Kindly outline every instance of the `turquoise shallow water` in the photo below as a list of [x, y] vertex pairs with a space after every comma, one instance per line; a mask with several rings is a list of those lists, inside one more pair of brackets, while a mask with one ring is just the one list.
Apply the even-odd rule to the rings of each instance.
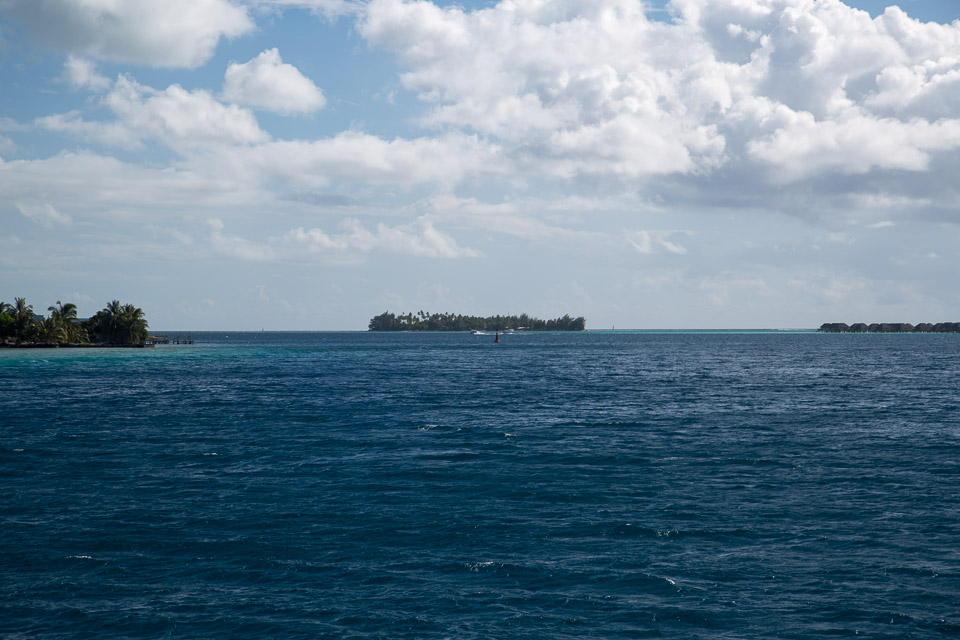
[[491, 338], [466, 334], [194, 334], [198, 344], [142, 350], [0, 350], [0, 637], [570, 638], [802, 638], [857, 635], [875, 638], [944, 638], [960, 634], [960, 335], [687, 334], [525, 334]]

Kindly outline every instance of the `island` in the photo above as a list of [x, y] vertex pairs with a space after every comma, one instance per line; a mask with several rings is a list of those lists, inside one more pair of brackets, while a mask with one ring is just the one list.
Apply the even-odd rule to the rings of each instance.
[[877, 323], [867, 324], [862, 322], [849, 325], [842, 323], [823, 323], [817, 331], [828, 333], [960, 333], [960, 322], [920, 323], [916, 325], [909, 323]]
[[57, 301], [56, 305], [48, 307], [49, 316], [34, 313], [33, 306], [27, 303], [25, 298], [15, 298], [14, 304], [0, 302], [0, 347], [24, 348], [29, 347], [134, 347], [152, 346], [148, 341], [148, 323], [141, 309], [131, 304], [123, 304], [114, 299], [90, 318], [78, 318], [76, 304]]
[[368, 331], [503, 331], [507, 330], [526, 331], [585, 331], [586, 322], [582, 316], [574, 318], [568, 315], [556, 319], [544, 320], [530, 316], [526, 314], [482, 317], [448, 313], [429, 313], [421, 310], [417, 313], [409, 313], [396, 315], [388, 311], [371, 319], [368, 326]]

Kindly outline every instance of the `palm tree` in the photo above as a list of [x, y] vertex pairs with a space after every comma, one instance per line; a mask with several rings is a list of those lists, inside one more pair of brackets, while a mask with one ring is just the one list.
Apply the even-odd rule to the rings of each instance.
[[97, 329], [101, 339], [107, 342], [118, 342], [118, 336], [122, 305], [118, 300], [113, 300], [102, 310], [97, 315], [98, 324]]
[[0, 340], [4, 340], [15, 335], [15, 320], [12, 312], [14, 309], [10, 304], [0, 301]]
[[144, 342], [148, 336], [147, 327], [147, 323], [143, 311], [131, 304], [127, 304], [122, 307], [122, 325], [121, 333], [122, 341], [126, 343], [137, 343]]
[[66, 342], [67, 338], [66, 331], [64, 325], [58, 321], [57, 317], [51, 316], [42, 320], [38, 325], [40, 337], [44, 342], [49, 344]]
[[33, 306], [27, 304], [25, 298], [15, 298], [15, 304], [13, 308], [15, 323], [15, 332], [17, 344], [20, 344], [24, 339], [29, 339], [32, 335], [35, 323], [33, 316]]
[[75, 323], [77, 319], [77, 308], [75, 304], [71, 303], [62, 304], [58, 299], [56, 306], [48, 307], [51, 317], [62, 330], [62, 336], [65, 341], [74, 341], [79, 332], [79, 328]]
[[130, 304], [123, 305], [117, 300], [113, 300], [102, 310], [96, 314], [95, 319], [97, 330], [102, 340], [109, 343], [132, 344], [144, 342], [147, 336], [147, 323], [142, 310]]

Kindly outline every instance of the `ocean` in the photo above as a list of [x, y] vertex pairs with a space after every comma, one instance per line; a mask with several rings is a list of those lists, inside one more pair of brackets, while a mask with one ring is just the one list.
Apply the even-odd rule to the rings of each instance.
[[960, 636], [960, 336], [936, 334], [826, 334], [787, 332], [506, 334], [500, 340], [463, 333], [193, 333], [195, 344], [140, 349], [0, 350], [0, 638], [737, 638], [944, 638]]

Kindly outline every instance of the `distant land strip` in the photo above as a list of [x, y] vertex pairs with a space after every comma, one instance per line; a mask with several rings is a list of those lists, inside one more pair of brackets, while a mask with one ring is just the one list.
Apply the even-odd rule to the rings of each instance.
[[874, 323], [870, 324], [858, 323], [851, 325], [844, 323], [823, 323], [817, 331], [831, 333], [960, 333], [960, 322], [942, 322], [937, 324], [927, 323], [922, 323], [915, 325], [908, 323]]
[[483, 317], [449, 313], [431, 313], [422, 311], [397, 315], [388, 311], [371, 319], [368, 326], [368, 331], [503, 331], [507, 330], [526, 331], [585, 331], [586, 321], [582, 316], [574, 318], [568, 315], [556, 319], [544, 320], [524, 314], [503, 316], [499, 315]]

